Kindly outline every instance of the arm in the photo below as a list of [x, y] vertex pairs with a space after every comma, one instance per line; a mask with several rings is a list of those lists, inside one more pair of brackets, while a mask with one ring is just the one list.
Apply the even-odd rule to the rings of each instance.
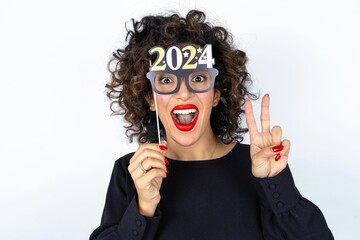
[[325, 219], [320, 209], [307, 199], [303, 198], [295, 186], [293, 178], [289, 168], [289, 165], [286, 168], [274, 177], [264, 178], [262, 179], [253, 177], [253, 181], [259, 196], [261, 207], [261, 219], [264, 236], [265, 239], [274, 240], [284, 239], [291, 240], [333, 240], [334, 238], [328, 227]]
[[253, 113], [251, 101], [247, 99], [244, 106], [246, 115], [246, 121], [249, 129], [250, 139], [250, 143], [251, 169], [253, 177], [253, 181], [259, 195], [261, 207], [261, 219], [264, 237], [265, 239], [274, 240], [284, 239], [291, 240], [330, 240], [334, 239], [319, 208], [308, 200], [303, 198], [295, 186], [288, 164], [288, 159], [290, 148], [290, 140], [282, 140], [282, 129], [278, 126], [274, 126], [270, 132], [269, 95], [266, 94], [262, 99], [261, 108], [261, 132], [258, 131]]
[[127, 168], [129, 161], [125, 156], [115, 163], [108, 189], [104, 208], [102, 217], [101, 224], [90, 236], [90, 240], [112, 240], [135, 239], [153, 239], [158, 227], [161, 217], [160, 211], [159, 213], [158, 209], [153, 217], [146, 217], [140, 214], [139, 210], [137, 193], [130, 175]]

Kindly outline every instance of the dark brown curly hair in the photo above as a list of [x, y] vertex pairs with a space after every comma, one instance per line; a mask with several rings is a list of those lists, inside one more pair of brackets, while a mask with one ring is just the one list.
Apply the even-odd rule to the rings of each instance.
[[[215, 67], [219, 71], [214, 88], [221, 92], [221, 99], [217, 106], [213, 108], [210, 119], [212, 129], [215, 135], [221, 138], [224, 143], [229, 143], [235, 140], [243, 141], [243, 135], [248, 129], [241, 127], [241, 116], [244, 112], [242, 108], [246, 96], [254, 99], [258, 97], [249, 91], [252, 82], [246, 69], [247, 56], [244, 52], [234, 47], [231, 35], [223, 26], [213, 26], [207, 22], [205, 13], [197, 10], [190, 10], [184, 18], [173, 12], [166, 16], [145, 16], [139, 21], [131, 20], [131, 29], [127, 29], [126, 40], [129, 44], [123, 49], [119, 49], [114, 52], [108, 66], [111, 76], [111, 81], [106, 85], [107, 95], [111, 101], [110, 107], [114, 115], [122, 114], [129, 125], [125, 126], [127, 136], [132, 143], [135, 136], [139, 143], [157, 142], [157, 133], [155, 112], [151, 111], [148, 101], [152, 96], [152, 90], [150, 82], [146, 77], [146, 73], [149, 71], [150, 61], [154, 62], [155, 58], [149, 54], [148, 50], [154, 46], [161, 46], [165, 49], [170, 46], [181, 43], [192, 43], [201, 46], [212, 44]], [[165, 135], [163, 126], [161, 124], [161, 132]]]

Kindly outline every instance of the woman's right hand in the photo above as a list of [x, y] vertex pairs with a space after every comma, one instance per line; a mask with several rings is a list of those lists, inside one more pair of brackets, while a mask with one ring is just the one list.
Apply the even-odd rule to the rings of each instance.
[[156, 208], [160, 201], [160, 189], [162, 182], [163, 178], [167, 177], [168, 170], [166, 166], [168, 162], [165, 157], [165, 153], [167, 149], [166, 144], [141, 144], [131, 159], [129, 164], [128, 169], [134, 182], [138, 195], [138, 203], [139, 211], [143, 216], [150, 217], [154, 216]]

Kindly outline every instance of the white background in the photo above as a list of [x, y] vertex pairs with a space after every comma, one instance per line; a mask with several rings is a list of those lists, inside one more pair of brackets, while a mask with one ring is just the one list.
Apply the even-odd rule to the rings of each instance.
[[[147, 14], [160, 13], [168, 9], [186, 13], [189, 9], [198, 8], [208, 13], [210, 21], [227, 27], [233, 34], [237, 46], [246, 51], [250, 59], [248, 67], [254, 81], [254, 86], [261, 94], [270, 93], [271, 103], [272, 123], [282, 125], [285, 137], [292, 141], [290, 164], [297, 185], [302, 194], [321, 208], [336, 239], [356, 239], [358, 235], [359, 217], [359, 134], [360, 110], [359, 98], [360, 38], [359, 33], [360, 5], [358, 0], [326, 1], [229, 1], [136, 1], [49, 1], [1, 0], [0, 5], [0, 211], [0, 239], [75, 240], [86, 239], [99, 224], [106, 192], [114, 161], [124, 154], [135, 149], [137, 144], [128, 144], [124, 134], [120, 117], [110, 117], [109, 103], [104, 94], [104, 85], [109, 79], [106, 64], [113, 50], [122, 46], [125, 36], [125, 22], [133, 17], [137, 19]], [[254, 105], [259, 114], [259, 100]]]

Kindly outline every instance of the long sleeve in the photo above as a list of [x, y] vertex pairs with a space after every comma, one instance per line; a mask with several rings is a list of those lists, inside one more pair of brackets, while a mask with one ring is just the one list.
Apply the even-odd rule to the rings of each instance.
[[209, 240], [227, 239], [276, 240], [330, 240], [334, 239], [319, 208], [302, 196], [297, 189], [288, 166], [275, 177], [261, 179], [251, 176], [251, 163], [249, 151], [249, 146], [238, 144], [225, 156], [218, 159], [205, 161], [180, 161], [169, 159], [171, 174], [163, 181], [161, 189], [161, 200], [154, 217], [148, 218], [141, 215], [138, 210], [136, 190], [132, 179], [127, 169], [131, 155], [126, 155], [115, 163], [106, 198], [101, 224], [90, 236], [90, 240], [122, 240], [126, 239], [159, 240], [181, 240], [186, 239]]
[[293, 178], [288, 165], [284, 170], [275, 177], [260, 179], [252, 177], [260, 199], [261, 209], [261, 220], [263, 231], [264, 239], [269, 240], [279, 240], [283, 239], [290, 240], [333, 240], [334, 238], [327, 225], [325, 218], [319, 208], [307, 199], [303, 198], [295, 186]]
[[156, 212], [155, 216], [150, 218], [142, 216], [138, 211], [136, 190], [133, 185], [131, 177], [127, 170], [128, 161], [130, 157], [127, 155], [115, 162], [111, 178], [108, 189], [104, 208], [100, 226], [90, 235], [90, 240], [123, 240], [127, 239], [146, 240], [154, 239], [161, 217], [160, 211]]

